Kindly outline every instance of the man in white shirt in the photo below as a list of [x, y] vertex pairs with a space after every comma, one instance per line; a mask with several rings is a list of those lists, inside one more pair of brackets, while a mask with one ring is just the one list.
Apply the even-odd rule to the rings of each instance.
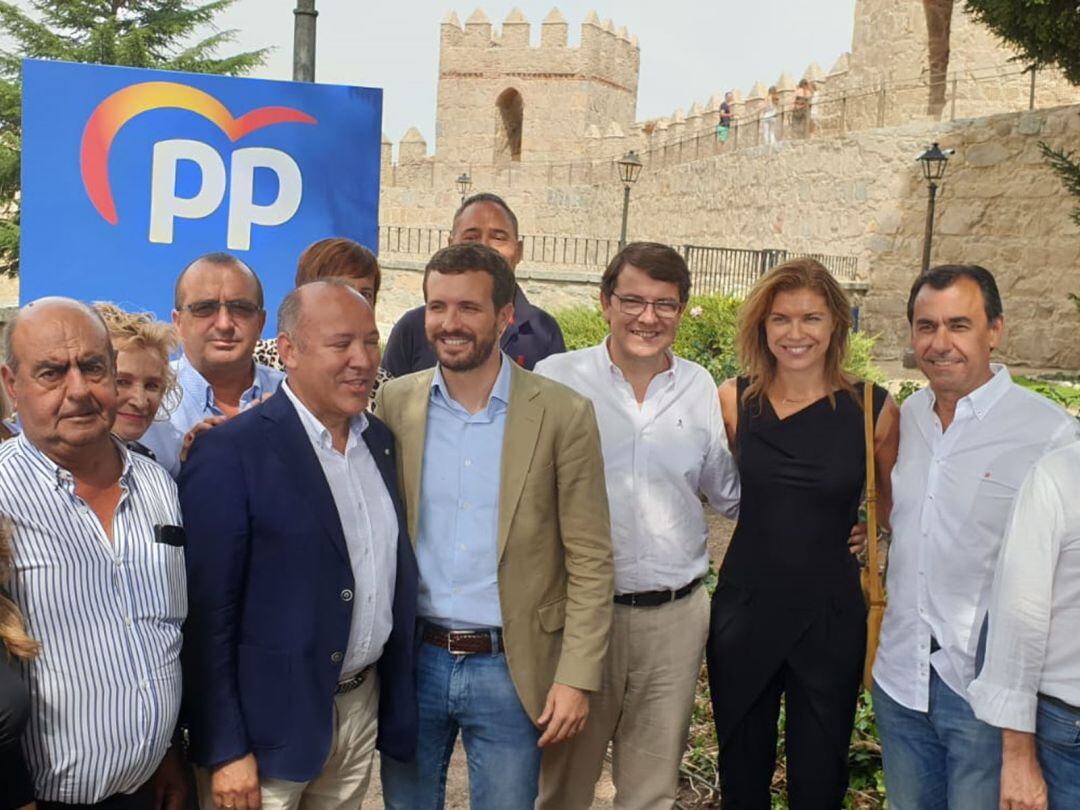
[[1000, 297], [991, 273], [973, 264], [935, 267], [914, 282], [907, 307], [916, 359], [930, 386], [911, 396], [901, 407], [899, 458], [893, 472], [892, 541], [887, 586], [889, 598], [874, 669], [874, 705], [882, 743], [887, 793], [893, 810], [947, 806], [952, 810], [983, 810], [997, 806], [1001, 752], [999, 731], [976, 718], [964, 695], [976, 673], [977, 650], [994, 571], [1011, 506], [1021, 482], [1034, 462], [1049, 451], [1078, 438], [1078, 422], [1051, 402], [1014, 384], [1006, 368], [989, 362], [1005, 328]]
[[736, 466], [728, 448], [714, 380], [703, 367], [674, 355], [671, 348], [689, 294], [690, 276], [684, 259], [668, 246], [646, 242], [630, 244], [614, 258], [602, 277], [600, 301], [611, 335], [596, 347], [548, 357], [536, 366], [536, 372], [563, 383], [593, 401], [601, 434], [615, 561], [615, 611], [601, 688], [591, 696], [589, 719], [581, 735], [544, 751], [538, 807], [547, 810], [589, 809], [608, 745], [612, 741], [616, 805], [619, 809], [671, 807], [676, 797], [679, 764], [684, 750], [709, 621], [708, 595], [701, 582], [708, 569], [708, 531], [699, 493], [721, 512], [733, 517], [738, 508], [739, 488]]
[[1080, 490], [1080, 443], [1074, 443], [1045, 456], [1031, 470], [1019, 492], [997, 566], [989, 609], [989, 629], [984, 668], [969, 689], [970, 700], [978, 718], [1002, 730], [1003, 757], [1000, 807], [1015, 810], [1080, 807], [1080, 661], [1080, 505], [1075, 494]]

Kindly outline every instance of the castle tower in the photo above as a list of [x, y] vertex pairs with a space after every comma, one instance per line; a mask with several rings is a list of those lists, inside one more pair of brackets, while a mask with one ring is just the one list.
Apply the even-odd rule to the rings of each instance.
[[586, 132], [593, 126], [606, 133], [613, 122], [623, 131], [629, 131], [635, 120], [640, 50], [622, 29], [617, 32], [610, 21], [603, 25], [593, 11], [582, 25], [580, 46], [568, 47], [567, 22], [555, 8], [543, 20], [539, 45], [531, 45], [530, 24], [517, 8], [510, 12], [497, 33], [479, 8], [468, 17], [463, 29], [452, 11], [441, 26], [436, 135], [436, 154], [440, 162], [506, 165], [521, 162], [579, 160], [586, 152]]

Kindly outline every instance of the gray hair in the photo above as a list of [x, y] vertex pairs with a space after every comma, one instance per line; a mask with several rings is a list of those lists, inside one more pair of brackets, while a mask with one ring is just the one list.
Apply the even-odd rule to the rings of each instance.
[[278, 309], [276, 326], [278, 335], [283, 334], [293, 343], [303, 349], [303, 343], [299, 338], [299, 334], [304, 322], [303, 299], [319, 289], [328, 288], [342, 288], [353, 294], [370, 307], [366, 299], [345, 279], [338, 277], [329, 277], [307, 283], [295, 288], [287, 294]]
[[109, 351], [107, 352], [114, 371], [115, 369], [115, 356], [108, 327], [102, 315], [90, 305], [76, 299], [60, 296], [47, 296], [28, 303], [18, 310], [14, 316], [5, 326], [2, 339], [3, 363], [13, 372], [17, 372], [19, 367], [19, 361], [13, 347], [13, 338], [20, 321], [34, 309], [40, 309], [46, 306], [57, 305], [65, 306], [79, 310], [92, 321], [99, 325], [104, 334]]

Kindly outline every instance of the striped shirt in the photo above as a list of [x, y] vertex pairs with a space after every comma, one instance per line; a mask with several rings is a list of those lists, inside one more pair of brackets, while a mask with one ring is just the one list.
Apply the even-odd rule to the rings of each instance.
[[93, 804], [111, 795], [134, 791], [151, 777], [166, 752], [176, 724], [181, 692], [180, 662], [181, 626], [188, 610], [183, 548], [155, 541], [155, 526], [180, 526], [180, 515], [175, 484], [160, 466], [117, 445], [122, 456], [121, 495], [114, 517], [112, 543], [94, 513], [75, 493], [75, 479], [21, 436], [0, 445], [0, 511], [13, 525], [14, 572], [10, 593], [25, 615], [30, 635], [42, 642], [42, 652], [21, 670], [31, 695], [31, 717], [23, 741], [38, 800]]

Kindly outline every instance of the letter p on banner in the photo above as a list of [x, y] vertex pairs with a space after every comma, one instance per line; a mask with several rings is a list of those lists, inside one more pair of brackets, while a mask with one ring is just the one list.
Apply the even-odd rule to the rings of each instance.
[[[253, 147], [234, 151], [232, 158], [231, 185], [228, 220], [228, 249], [246, 251], [251, 247], [251, 225], [274, 226], [286, 223], [297, 211], [302, 201], [303, 183], [300, 167], [287, 153], [273, 149]], [[278, 193], [276, 199], [266, 206], [254, 203], [254, 176], [257, 168], [265, 168], [274, 172], [278, 180]]]
[[272, 81], [35, 60], [23, 62], [23, 124], [20, 298], [23, 303], [45, 295], [66, 295], [85, 300], [110, 300], [126, 308], [154, 311], [162, 320], [169, 317], [176, 274], [194, 259], [208, 252], [228, 250], [253, 268], [263, 282], [267, 308], [274, 309], [291, 287], [298, 256], [311, 243], [327, 237], [348, 237], [377, 251], [382, 91], [375, 89]]

